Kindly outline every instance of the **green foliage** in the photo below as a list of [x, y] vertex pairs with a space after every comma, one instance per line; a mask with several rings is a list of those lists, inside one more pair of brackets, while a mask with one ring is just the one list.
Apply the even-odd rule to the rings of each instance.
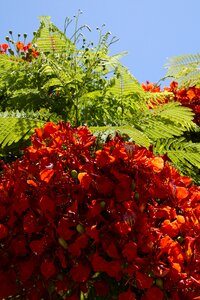
[[53, 24], [52, 23], [49, 16], [43, 16], [39, 18], [41, 19], [40, 26], [34, 37], [32, 41], [33, 44], [36, 44], [40, 52], [45, 53], [59, 54], [61, 53], [72, 52], [76, 50], [75, 46], [71, 41], [71, 40], [67, 38], [65, 34], [61, 31]]
[[168, 139], [164, 140], [162, 139], [157, 141], [154, 146], [154, 153], [157, 154], [161, 155], [166, 154], [176, 167], [178, 169], [182, 172], [187, 174], [194, 178], [199, 185], [200, 183], [199, 171], [200, 169], [200, 143], [192, 143], [190, 140], [189, 142], [183, 137], [182, 137], [175, 140], [173, 139]]
[[197, 54], [188, 54], [170, 58], [166, 67], [168, 69], [166, 77], [172, 77], [178, 81], [180, 86], [188, 87], [191, 86], [196, 86], [200, 87], [200, 53], [195, 53]]
[[0, 113], [0, 143], [1, 141], [0, 148], [0, 157], [7, 157], [11, 154], [15, 155], [19, 155], [18, 151], [18, 147], [20, 147], [19, 151], [20, 150], [27, 145], [27, 141], [29, 144], [29, 140], [30, 134], [34, 133], [34, 128], [41, 127], [44, 123], [44, 121], [37, 119], [35, 114], [30, 112], [28, 113], [16, 111], [17, 112], [11, 111], [13, 112], [4, 111], [6, 112]]
[[[173, 148], [169, 155], [174, 164], [178, 168], [181, 162], [181, 172], [188, 172], [188, 163], [195, 168], [199, 168], [199, 162], [192, 154], [188, 154], [188, 147], [180, 146], [182, 137], [198, 129], [193, 122], [193, 114], [189, 108], [182, 107], [179, 103], [173, 101], [172, 93], [167, 92], [153, 93], [144, 92], [140, 84], [135, 78], [119, 61], [125, 53], [109, 56], [109, 47], [116, 39], [110, 39], [110, 32], [104, 34], [99, 29], [99, 41], [97, 46], [87, 42], [81, 31], [88, 26], [78, 27], [77, 19], [74, 35], [71, 40], [65, 36], [66, 27], [63, 34], [51, 21], [49, 17], [41, 17], [40, 27], [34, 36], [32, 43], [39, 53], [38, 58], [27, 61], [18, 52], [14, 55], [0, 55], [0, 108], [2, 112], [0, 118], [0, 142], [2, 155], [16, 150], [27, 138], [33, 128], [42, 125], [44, 121], [55, 121], [60, 120], [69, 121], [75, 126], [86, 124], [99, 136], [103, 139], [110, 134], [118, 132], [127, 136], [138, 144], [147, 147], [153, 145], [156, 152], [160, 143], [167, 145], [170, 139], [170, 145], [179, 145]], [[199, 54], [195, 56], [172, 59], [169, 65], [168, 75], [179, 79], [184, 84], [198, 83], [198, 67], [200, 59]], [[163, 100], [166, 96], [169, 101], [167, 105]], [[154, 104], [153, 108], [149, 109], [148, 104]], [[187, 159], [180, 158], [186, 154]], [[199, 147], [194, 151], [200, 152]], [[68, 19], [67, 28], [70, 22]], [[165, 146], [163, 151], [167, 151]]]

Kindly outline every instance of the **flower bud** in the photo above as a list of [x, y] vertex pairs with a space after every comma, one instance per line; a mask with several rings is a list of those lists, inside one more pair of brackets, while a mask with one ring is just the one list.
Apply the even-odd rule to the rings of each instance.
[[76, 230], [81, 234], [83, 234], [85, 231], [84, 227], [80, 224], [79, 223], [76, 227]]
[[65, 249], [69, 248], [68, 247], [67, 243], [63, 238], [59, 238], [58, 241], [61, 246]]
[[7, 36], [5, 37], [6, 41], [8, 41], [9, 43], [10, 39], [8, 36]]
[[138, 201], [140, 197], [139, 193], [137, 192], [135, 192], [134, 197], [135, 200]]
[[136, 185], [135, 181], [133, 180], [132, 179], [131, 186], [131, 190], [134, 191], [135, 191]]
[[100, 204], [101, 208], [105, 208], [106, 202], [105, 201], [101, 201]]
[[182, 236], [178, 236], [177, 239], [177, 240], [181, 245], [183, 243], [184, 239]]
[[27, 36], [27, 33], [24, 33], [24, 38], [28, 37]]
[[10, 29], [9, 34], [12, 35], [12, 31]]
[[8, 49], [8, 52], [12, 55], [14, 55], [14, 51], [12, 49]]
[[77, 179], [78, 175], [78, 172], [76, 170], [72, 170], [71, 173], [71, 175], [73, 179]]
[[161, 278], [157, 278], [155, 281], [156, 285], [161, 289], [163, 288], [163, 280]]

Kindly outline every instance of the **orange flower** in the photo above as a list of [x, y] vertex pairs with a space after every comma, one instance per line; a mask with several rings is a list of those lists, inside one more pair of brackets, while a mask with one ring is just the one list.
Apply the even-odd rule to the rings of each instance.
[[39, 56], [39, 52], [34, 48], [32, 48], [32, 55], [35, 59], [36, 58]]
[[23, 51], [24, 49], [24, 43], [19, 41], [19, 42], [16, 43], [16, 48], [19, 50]]
[[82, 172], [78, 174], [78, 179], [82, 188], [86, 190], [88, 190], [92, 181], [92, 179], [89, 174], [86, 173], [86, 172]]
[[155, 157], [150, 159], [149, 158], [149, 163], [151, 166], [154, 172], [159, 173], [164, 167], [164, 160], [160, 157]]
[[184, 187], [182, 187], [176, 186], [176, 196], [178, 200], [181, 200], [186, 198], [189, 194], [188, 190]]

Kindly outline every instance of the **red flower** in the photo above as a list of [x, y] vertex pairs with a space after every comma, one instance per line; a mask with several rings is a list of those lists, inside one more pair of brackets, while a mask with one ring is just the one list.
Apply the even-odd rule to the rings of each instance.
[[52, 169], [47, 169], [47, 168], [43, 170], [40, 172], [40, 178], [41, 180], [47, 182], [45, 183], [49, 183], [49, 182], [54, 174], [55, 171]]
[[33, 233], [39, 231], [39, 227], [36, 219], [36, 216], [31, 213], [29, 213], [25, 215], [23, 221], [23, 226], [24, 232], [29, 233]]
[[47, 279], [55, 275], [57, 271], [55, 266], [53, 262], [49, 260], [48, 261], [47, 259], [43, 261], [41, 267], [41, 272], [45, 279]]
[[96, 153], [96, 162], [100, 165], [98, 166], [103, 167], [113, 163], [115, 161], [115, 157], [111, 155], [110, 155], [104, 151], [102, 150], [97, 150]]
[[131, 261], [135, 259], [137, 255], [137, 244], [135, 242], [131, 241], [130, 242], [126, 244], [124, 248], [122, 254], [123, 252], [123, 256], [127, 258], [128, 261]]
[[86, 173], [86, 172], [82, 172], [78, 174], [78, 179], [82, 188], [86, 190], [88, 190], [92, 181], [92, 179], [89, 174]]
[[122, 300], [135, 300], [136, 298], [135, 292], [134, 294], [130, 289], [130, 288], [125, 292], [123, 292], [119, 294], [119, 298], [117, 299]]
[[35, 255], [40, 255], [44, 252], [45, 248], [45, 243], [44, 239], [38, 239], [40, 240], [35, 240], [31, 241], [29, 245], [31, 249]]
[[106, 281], [100, 280], [102, 281], [98, 281], [94, 282], [94, 286], [96, 295], [101, 297], [106, 296], [108, 295], [110, 290], [109, 285]]
[[72, 277], [75, 282], [86, 282], [89, 277], [91, 271], [90, 267], [87, 264], [79, 263], [77, 265], [73, 267], [70, 271], [70, 273]]
[[2, 300], [8, 297], [13, 295], [14, 297], [16, 294], [17, 289], [16, 286], [16, 273], [10, 267], [6, 272], [0, 273], [0, 280], [1, 284], [0, 293], [0, 299]]
[[74, 225], [71, 221], [70, 219], [62, 217], [64, 218], [60, 219], [59, 223], [58, 224], [57, 231], [61, 238], [63, 238], [65, 240], [70, 240], [75, 233], [75, 230], [71, 229]]
[[129, 223], [122, 222], [118, 222], [114, 225], [116, 230], [120, 235], [125, 235], [129, 233], [130, 231], [131, 233], [131, 225], [127, 224]]
[[34, 271], [34, 270], [36, 267], [38, 262], [34, 257], [30, 260], [21, 262], [20, 264], [19, 262], [19, 276], [21, 281], [24, 282], [28, 280], [32, 275]]
[[0, 240], [6, 237], [7, 237], [8, 233], [8, 230], [6, 226], [2, 224], [0, 224]]
[[164, 295], [163, 291], [158, 288], [153, 286], [154, 287], [149, 288], [145, 294], [146, 295], [142, 296], [141, 300], [162, 300], [164, 299]]
[[84, 234], [80, 236], [75, 240], [75, 242], [70, 245], [69, 245], [68, 249], [72, 254], [73, 256], [77, 256], [77, 257], [81, 255], [81, 249], [85, 249], [87, 247], [88, 243], [88, 236], [85, 234]]
[[153, 280], [154, 279], [138, 271], [136, 273], [136, 280], [137, 286], [139, 289], [143, 289], [148, 288], [148, 289], [152, 286]]
[[0, 44], [0, 54], [5, 54], [7, 50], [8, 46], [8, 44]]
[[43, 196], [42, 196], [39, 202], [40, 203], [40, 207], [43, 213], [47, 213], [47, 214], [49, 213], [51, 213], [49, 214], [53, 216], [55, 212], [55, 204], [54, 200], [45, 195]]

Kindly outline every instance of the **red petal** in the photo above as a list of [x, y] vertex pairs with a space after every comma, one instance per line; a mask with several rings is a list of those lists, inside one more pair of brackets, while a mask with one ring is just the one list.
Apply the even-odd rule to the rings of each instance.
[[28, 184], [33, 186], [36, 187], [38, 186], [36, 182], [32, 180], [27, 180], [27, 182]]
[[56, 273], [56, 268], [53, 262], [51, 261], [46, 260], [42, 263], [41, 267], [41, 271], [42, 275], [46, 278], [44, 279], [48, 279], [50, 277], [54, 276]]
[[188, 190], [184, 187], [180, 187], [176, 186], [176, 196], [178, 200], [181, 200], [186, 198], [189, 194]]
[[54, 174], [55, 171], [52, 169], [44, 169], [44, 170], [40, 172], [40, 178], [41, 180], [47, 182], [45, 183], [49, 183], [49, 182]]
[[130, 261], [131, 261], [135, 259], [137, 255], [137, 244], [131, 241], [132, 242], [130, 242], [127, 244], [126, 244], [122, 253], [123, 253], [123, 256], [125, 256], [129, 262]]
[[70, 273], [74, 281], [79, 282], [86, 282], [90, 274], [91, 270], [89, 266], [87, 265], [85, 265], [81, 263], [80, 263], [74, 267], [70, 270]]
[[119, 294], [119, 298], [117, 299], [122, 300], [135, 300], [136, 298], [135, 292], [134, 294], [129, 288], [126, 292], [123, 292]]
[[152, 286], [154, 287], [149, 288], [146, 293], [145, 296], [146, 296], [145, 300], [162, 300], [164, 299], [164, 295], [163, 290], [162, 292], [159, 288]]
[[91, 182], [92, 182], [92, 178], [85, 172], [80, 173], [78, 175], [78, 179], [82, 188], [86, 190], [88, 190]]
[[153, 278], [150, 277], [138, 271], [136, 273], [136, 278], [137, 286], [139, 289], [150, 288], [153, 282]]
[[6, 226], [2, 224], [0, 224], [0, 240], [6, 237], [7, 237], [8, 233], [8, 230]]

